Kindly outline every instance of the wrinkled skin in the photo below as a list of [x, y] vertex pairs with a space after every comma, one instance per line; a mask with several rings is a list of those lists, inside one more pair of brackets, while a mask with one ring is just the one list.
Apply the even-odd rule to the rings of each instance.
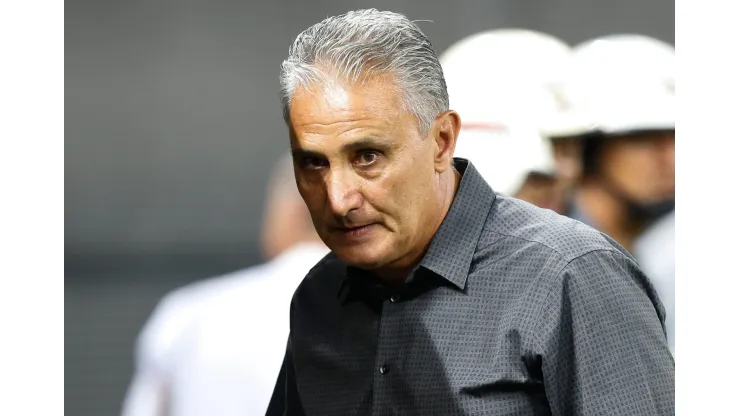
[[374, 271], [389, 278], [400, 278], [420, 260], [451, 204], [460, 177], [451, 164], [461, 118], [452, 110], [438, 116], [426, 134], [420, 133], [416, 116], [402, 110], [402, 103], [390, 75], [373, 77], [358, 85], [346, 85], [335, 82], [297, 88], [291, 99], [289, 124], [297, 185], [310, 213], [317, 232], [326, 245], [341, 259], [351, 265]]

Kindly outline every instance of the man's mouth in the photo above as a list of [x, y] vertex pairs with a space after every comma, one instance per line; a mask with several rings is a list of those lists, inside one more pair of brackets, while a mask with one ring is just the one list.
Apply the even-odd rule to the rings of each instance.
[[372, 232], [374, 228], [379, 224], [375, 223], [371, 223], [364, 225], [360, 226], [348, 227], [336, 227], [335, 230], [339, 232], [346, 237], [355, 239], [365, 236]]

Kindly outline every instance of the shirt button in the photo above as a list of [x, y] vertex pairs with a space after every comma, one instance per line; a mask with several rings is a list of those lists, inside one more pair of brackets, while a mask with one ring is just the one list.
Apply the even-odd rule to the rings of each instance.
[[389, 368], [388, 365], [382, 365], [379, 369], [379, 371], [381, 375], [385, 375], [389, 372]]
[[393, 303], [395, 303], [399, 301], [400, 299], [401, 298], [397, 295], [392, 295], [390, 298], [390, 302]]

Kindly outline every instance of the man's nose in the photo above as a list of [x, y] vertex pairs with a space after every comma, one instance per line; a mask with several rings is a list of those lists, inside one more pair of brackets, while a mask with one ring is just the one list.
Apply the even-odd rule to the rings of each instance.
[[338, 169], [330, 172], [326, 179], [326, 185], [328, 198], [333, 214], [344, 218], [349, 212], [360, 208], [362, 204], [362, 196], [359, 191], [359, 182], [357, 177], [351, 172]]

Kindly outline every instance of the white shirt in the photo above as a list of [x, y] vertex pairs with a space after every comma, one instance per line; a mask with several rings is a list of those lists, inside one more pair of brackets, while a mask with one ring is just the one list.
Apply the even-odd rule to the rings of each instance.
[[675, 353], [675, 226], [675, 211], [660, 219], [641, 235], [635, 243], [634, 255], [643, 270], [653, 284], [666, 311], [666, 329], [669, 347], [672, 353]]
[[173, 291], [162, 299], [142, 331], [137, 342], [135, 374], [123, 404], [123, 416], [147, 416], [162, 415], [166, 409], [174, 416], [195, 416], [264, 415], [282, 363], [289, 332], [289, 306], [294, 291], [310, 269], [329, 251], [321, 244], [300, 244], [288, 250], [270, 262], [223, 276], [195, 283]]

